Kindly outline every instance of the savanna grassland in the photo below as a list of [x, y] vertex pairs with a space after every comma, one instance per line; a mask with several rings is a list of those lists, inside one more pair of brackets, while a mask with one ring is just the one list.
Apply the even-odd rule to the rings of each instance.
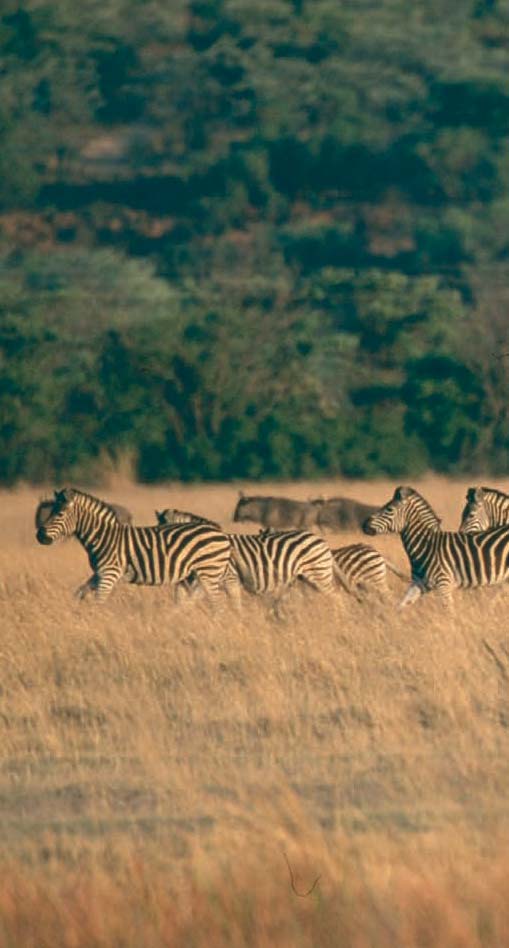
[[[388, 601], [360, 605], [340, 594], [335, 604], [296, 591], [277, 620], [266, 605], [247, 598], [242, 613], [210, 614], [200, 602], [176, 608], [167, 589], [120, 587], [103, 607], [73, 599], [73, 589], [89, 575], [84, 552], [75, 540], [45, 549], [34, 542], [33, 514], [40, 492], [22, 487], [0, 495], [2, 630], [0, 640], [0, 832], [1, 836], [0, 945], [60, 948], [202, 946], [313, 948], [317, 946], [470, 948], [509, 945], [509, 801], [509, 681], [508, 597], [502, 589], [457, 594], [455, 615], [444, 617], [430, 598], [399, 614], [393, 607], [406, 587], [394, 576]], [[229, 526], [237, 491], [231, 486], [144, 488], [120, 481], [97, 493], [130, 507], [137, 523], [153, 522], [153, 508], [171, 505], [209, 515]], [[277, 492], [297, 497], [342, 493], [382, 504], [392, 494], [393, 482], [337, 483], [278, 485]], [[466, 484], [431, 477], [417, 484], [451, 528], [458, 524]], [[406, 562], [399, 538], [374, 538], [374, 545], [402, 567]], [[328, 537], [336, 546], [354, 537]]]

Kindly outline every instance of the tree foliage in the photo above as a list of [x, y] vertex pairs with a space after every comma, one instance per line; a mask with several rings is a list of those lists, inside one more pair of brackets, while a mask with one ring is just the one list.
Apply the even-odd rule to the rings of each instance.
[[492, 355], [505, 346], [509, 200], [509, 6], [507, 2], [368, 0], [172, 0], [171, 4], [133, 0], [56, 0], [7, 0], [0, 12], [0, 451], [3, 480], [91, 477], [100, 454], [132, 453], [141, 477], [221, 478], [279, 476], [410, 474], [426, 468], [504, 470], [509, 463], [506, 364]]

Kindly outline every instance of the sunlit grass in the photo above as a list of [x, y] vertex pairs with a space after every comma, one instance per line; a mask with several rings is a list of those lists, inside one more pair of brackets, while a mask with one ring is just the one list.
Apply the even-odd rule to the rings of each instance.
[[[104, 606], [74, 601], [73, 589], [89, 575], [85, 554], [74, 540], [48, 549], [34, 543], [33, 516], [39, 492], [24, 489], [0, 495], [2, 632], [0, 643], [0, 829], [4, 867], [0, 911], [0, 945], [208, 945], [495, 946], [509, 943], [508, 876], [509, 681], [508, 598], [502, 588], [457, 594], [455, 616], [444, 616], [430, 596], [402, 614], [393, 608], [406, 587], [394, 577], [387, 602], [361, 606], [341, 594], [335, 606], [313, 595], [294, 595], [277, 622], [264, 604], [247, 598], [241, 616], [227, 610], [214, 617], [201, 604], [175, 609], [168, 590], [119, 587]], [[154, 507], [181, 506], [229, 524], [237, 494], [233, 488], [141, 488], [123, 482], [104, 493], [131, 508], [138, 523], [152, 522]], [[344, 493], [376, 503], [389, 499], [394, 483], [278, 486], [278, 492], [302, 498], [318, 493]], [[430, 478], [419, 486], [449, 527], [457, 526], [466, 485]], [[373, 543], [402, 566], [407, 565], [398, 538], [383, 537]], [[351, 534], [328, 539], [336, 545], [352, 541]]]

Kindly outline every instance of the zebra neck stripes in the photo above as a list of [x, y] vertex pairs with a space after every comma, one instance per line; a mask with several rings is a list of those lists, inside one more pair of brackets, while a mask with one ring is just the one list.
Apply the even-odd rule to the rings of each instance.
[[405, 521], [400, 533], [404, 547], [412, 565], [412, 574], [417, 566], [416, 575], [422, 576], [421, 560], [426, 558], [427, 551], [433, 547], [435, 538], [441, 534], [441, 523], [430, 506], [416, 491], [413, 496], [409, 498], [404, 511]]
[[509, 496], [501, 491], [492, 488], [482, 487], [473, 487], [468, 489], [466, 497], [466, 504], [463, 510], [459, 530], [464, 533], [473, 533], [509, 524]]

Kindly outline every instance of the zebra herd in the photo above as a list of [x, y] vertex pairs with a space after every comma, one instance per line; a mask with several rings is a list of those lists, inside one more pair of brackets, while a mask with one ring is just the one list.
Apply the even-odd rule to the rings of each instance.
[[[263, 529], [257, 534], [226, 533], [219, 524], [189, 512], [172, 509], [156, 512], [157, 523], [151, 526], [133, 526], [127, 509], [109, 504], [75, 488], [65, 488], [39, 504], [36, 513], [36, 538], [44, 546], [66, 537], [75, 536], [87, 552], [92, 575], [77, 591], [80, 598], [92, 592], [102, 602], [119, 581], [148, 585], [170, 584], [190, 596], [202, 591], [212, 603], [217, 603], [224, 592], [238, 605], [242, 588], [252, 594], [279, 597], [299, 580], [328, 597], [342, 588], [358, 598], [362, 593], [387, 591], [387, 568], [405, 580], [409, 579], [372, 547], [360, 542], [332, 550], [322, 538], [306, 530]], [[509, 579], [509, 496], [491, 488], [470, 488], [458, 533], [441, 531], [441, 522], [425, 499], [414, 488], [399, 486], [390, 501], [367, 517], [362, 529], [368, 534], [400, 533], [411, 567], [411, 583], [401, 604], [407, 605], [425, 592], [435, 591], [449, 605], [453, 589], [499, 584]]]

